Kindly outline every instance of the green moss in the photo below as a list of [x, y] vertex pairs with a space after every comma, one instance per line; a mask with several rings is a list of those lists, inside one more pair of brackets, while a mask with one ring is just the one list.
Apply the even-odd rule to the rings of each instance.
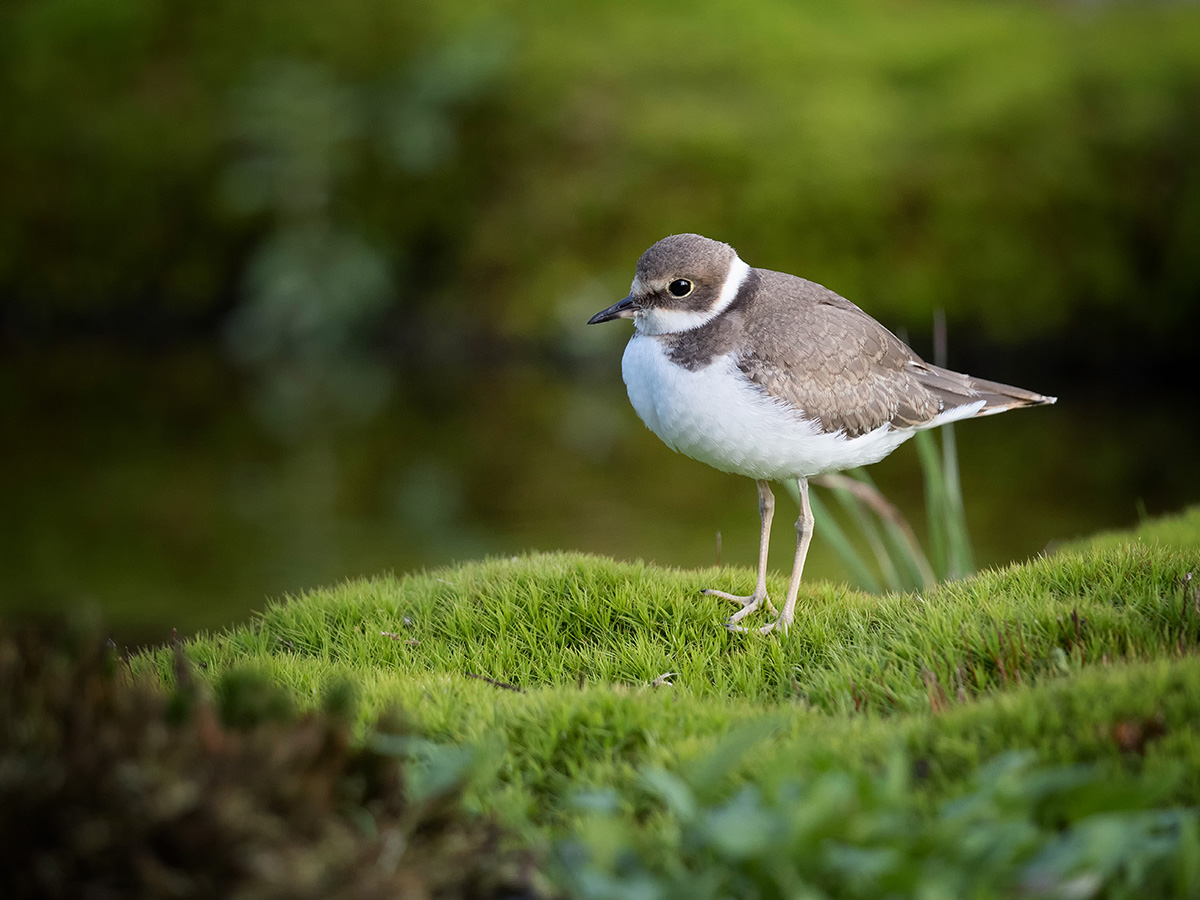
[[[1088, 547], [1099, 549], [1117, 548], [1134, 542], [1182, 548], [1195, 547], [1200, 540], [1200, 506], [1189, 508], [1181, 514], [1143, 521], [1131, 532], [1119, 531], [1105, 532], [1081, 541], [1074, 542], [1063, 549], [1076, 550]], [[1200, 572], [1195, 576], [1200, 579]]]
[[[407, 829], [413, 868], [399, 870], [407, 890], [487, 896], [504, 889], [534, 890], [536, 858], [576, 897], [785, 895], [805, 886], [831, 896], [1066, 896], [1186, 896], [1200, 883], [1195, 837], [1200, 829], [1200, 595], [1191, 576], [1200, 564], [1200, 514], [1181, 516], [917, 595], [868, 596], [824, 583], [806, 584], [798, 623], [786, 637], [730, 634], [719, 626], [728, 609], [697, 592], [707, 583], [751, 580], [749, 570], [669, 571], [571, 553], [491, 560], [411, 576], [357, 581], [272, 604], [255, 623], [133, 658], [128, 673], [106, 654], [61, 654], [27, 642], [0, 641], [0, 675], [17, 689], [0, 697], [0, 827], [21, 860], [41, 853], [33, 874], [61, 886], [133, 884], [166, 877], [190, 891], [245, 883], [300, 896], [344, 882], [364, 896], [396, 887], [365, 860], [382, 856], [390, 829]], [[477, 812], [495, 814], [529, 844], [552, 850], [535, 858], [499, 849], [501, 833]], [[376, 725], [398, 706], [410, 726]], [[465, 807], [456, 799], [470, 772]]]
[[[773, 733], [736, 777], [769, 782], [831, 764], [870, 771], [899, 749], [920, 762], [930, 799], [955, 793], [979, 763], [1008, 749], [1033, 749], [1044, 762], [1091, 762], [1156, 771], [1187, 763], [1200, 772], [1200, 672], [1200, 604], [1187, 573], [1200, 571], [1200, 515], [1193, 511], [1118, 541], [1113, 538], [945, 585], [922, 595], [871, 596], [819, 581], [804, 585], [796, 624], [786, 637], [729, 634], [720, 625], [730, 608], [698, 592], [707, 585], [750, 586], [750, 570], [673, 571], [575, 554], [551, 554], [471, 563], [418, 575], [354, 581], [271, 604], [253, 625], [191, 640], [186, 653], [212, 677], [249, 663], [311, 705], [332, 681], [352, 680], [361, 692], [364, 722], [396, 703], [433, 739], [483, 747], [487, 774], [475, 784], [474, 802], [505, 811], [515, 821], [559, 826], [573, 817], [566, 798], [580, 785], [631, 785], [646, 765], [680, 772], [711, 751], [732, 727], [762, 721]], [[1200, 802], [1200, 779], [1172, 780], [1170, 800]], [[164, 650], [135, 661], [170, 678], [171, 658]], [[653, 686], [667, 672], [671, 685]]]

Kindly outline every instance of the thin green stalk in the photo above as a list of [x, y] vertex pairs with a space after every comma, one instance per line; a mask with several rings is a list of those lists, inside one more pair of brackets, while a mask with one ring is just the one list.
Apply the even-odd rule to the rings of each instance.
[[875, 557], [882, 583], [887, 590], [905, 590], [900, 574], [867, 505], [851, 491], [827, 483], [823, 485], [830, 490], [865, 538]]
[[[942, 467], [938, 477], [943, 491], [945, 506], [939, 513], [945, 537], [945, 578], [960, 578], [974, 571], [974, 560], [963, 505], [956, 441], [953, 426], [949, 424], [942, 429]], [[948, 366], [948, 335], [944, 310], [939, 309], [934, 311], [934, 353], [936, 365], [944, 367]]]
[[974, 554], [966, 520], [962, 494], [955, 435], [952, 424], [942, 428], [943, 465], [947, 503], [948, 578], [960, 578], [972, 573], [975, 569]]
[[856, 480], [869, 489], [870, 493], [860, 492], [859, 499], [872, 509], [882, 522], [889, 552], [896, 565], [905, 571], [904, 590], [917, 590], [933, 586], [938, 582], [929, 561], [913, 529], [902, 512], [883, 495], [865, 468], [858, 468], [850, 471]]
[[946, 580], [949, 570], [949, 540], [947, 522], [948, 503], [944, 473], [939, 452], [934, 438], [927, 430], [915, 435], [914, 442], [917, 448], [923, 474], [930, 547], [929, 556], [938, 580]]

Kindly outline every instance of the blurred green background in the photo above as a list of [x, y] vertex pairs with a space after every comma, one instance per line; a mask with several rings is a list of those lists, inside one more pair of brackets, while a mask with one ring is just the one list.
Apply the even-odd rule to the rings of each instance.
[[[7, 0], [0, 8], [0, 608], [100, 607], [130, 640], [234, 622], [270, 596], [346, 577], [529, 549], [579, 549], [682, 566], [753, 562], [757, 531], [754, 485], [672, 454], [643, 428], [625, 399], [618, 366], [628, 327], [584, 328], [588, 315], [624, 296], [638, 253], [666, 233], [694, 230], [732, 243], [751, 264], [803, 274], [851, 298], [928, 355], [934, 310], [947, 312], [951, 367], [1060, 396], [1059, 406], [965, 424], [957, 431], [966, 505], [980, 563], [995, 564], [1199, 499], [1196, 339], [1200, 307], [1200, 4], [1161, 2], [856, 2], [524, 3], [273, 0]], [[922, 491], [915, 453], [907, 446], [873, 470], [885, 492], [920, 523]], [[818, 538], [807, 574], [845, 577]], [[790, 561], [791, 529], [777, 527], [776, 564]]]

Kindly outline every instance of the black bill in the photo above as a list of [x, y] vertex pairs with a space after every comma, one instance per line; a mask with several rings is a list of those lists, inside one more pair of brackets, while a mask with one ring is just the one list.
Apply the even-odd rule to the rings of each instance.
[[634, 304], [632, 296], [628, 296], [615, 304], [597, 313], [588, 320], [587, 325], [595, 324], [621, 318], [631, 318], [634, 314]]

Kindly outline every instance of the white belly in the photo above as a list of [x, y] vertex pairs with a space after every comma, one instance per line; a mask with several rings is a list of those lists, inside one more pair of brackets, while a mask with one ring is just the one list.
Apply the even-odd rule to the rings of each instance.
[[779, 480], [845, 469], [877, 462], [914, 434], [915, 430], [893, 430], [888, 425], [852, 439], [842, 433], [822, 434], [819, 423], [805, 419], [798, 411], [764, 393], [743, 376], [732, 354], [716, 358], [707, 366], [692, 372], [670, 361], [656, 339], [635, 333], [623, 355], [622, 370], [631, 403], [645, 424], [670, 447], [720, 470], [759, 479]]

